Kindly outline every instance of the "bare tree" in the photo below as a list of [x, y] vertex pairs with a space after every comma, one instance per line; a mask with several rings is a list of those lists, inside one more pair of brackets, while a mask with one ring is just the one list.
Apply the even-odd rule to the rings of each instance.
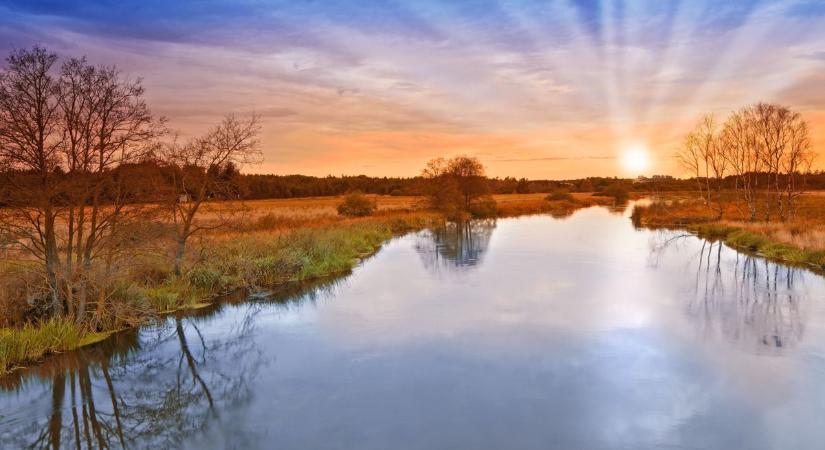
[[167, 198], [170, 213], [175, 225], [176, 243], [174, 266], [174, 273], [180, 277], [188, 239], [194, 235], [206, 229], [213, 229], [223, 225], [223, 222], [209, 224], [198, 220], [198, 214], [206, 200], [237, 199], [221, 175], [228, 168], [259, 162], [261, 154], [259, 147], [258, 135], [260, 131], [259, 118], [255, 115], [246, 120], [241, 120], [230, 114], [203, 136], [191, 140], [184, 145], [172, 144], [168, 149], [165, 156], [166, 163], [172, 169], [173, 187]]
[[759, 173], [762, 167], [762, 159], [759, 153], [760, 148], [756, 143], [756, 136], [751, 118], [752, 111], [745, 109], [733, 113], [724, 124], [721, 136], [723, 154], [736, 178], [736, 191], [738, 196], [741, 191], [750, 219], [755, 220], [757, 216], [757, 208]]
[[[143, 99], [144, 92], [139, 80], [135, 82], [124, 81], [115, 67], [93, 67], [83, 59], [71, 59], [55, 70], [57, 56], [40, 47], [16, 51], [8, 57], [8, 67], [0, 75], [0, 170], [3, 174], [0, 189], [0, 204], [7, 206], [0, 211], [0, 231], [12, 236], [18, 244], [41, 263], [53, 316], [68, 314], [84, 321], [92, 261], [103, 260], [103, 272], [108, 272], [121, 246], [120, 227], [137, 211], [140, 192], [128, 167], [144, 158], [162, 127], [162, 122], [154, 121]], [[108, 286], [97, 286], [98, 310], [103, 307]]]
[[[808, 126], [800, 114], [780, 105], [760, 103], [732, 113], [725, 123], [718, 139], [718, 147], [723, 159], [735, 176], [737, 197], [745, 203], [750, 220], [756, 220], [760, 203], [764, 205], [763, 216], [765, 221], [770, 221], [773, 211], [782, 222], [795, 214], [795, 200], [804, 191], [804, 180], [812, 165], [815, 155], [811, 150]], [[712, 157], [709, 162], [714, 166]]]
[[[71, 59], [64, 64], [61, 71], [59, 103], [63, 117], [63, 144], [61, 148], [67, 170], [67, 184], [64, 188], [66, 205], [65, 274], [67, 302], [71, 313], [81, 319], [85, 316], [92, 261], [102, 259], [104, 275], [111, 270], [114, 257], [122, 250], [120, 235], [121, 226], [146, 212], [141, 201], [148, 199], [146, 192], [128, 176], [128, 167], [145, 159], [154, 148], [155, 138], [163, 133], [164, 120], [154, 120], [143, 98], [144, 90], [139, 80], [133, 81], [123, 80], [115, 67], [91, 66], [83, 59]], [[97, 288], [97, 313], [102, 315], [105, 289]], [[73, 298], [76, 293], [77, 311], [72, 310]]]
[[1, 202], [7, 206], [0, 213], [0, 225], [14, 235], [18, 242], [43, 264], [51, 303], [54, 315], [61, 315], [63, 311], [58, 282], [58, 273], [60, 262], [56, 232], [56, 224], [58, 217], [58, 189], [61, 167], [59, 154], [62, 141], [60, 130], [61, 120], [58, 102], [58, 82], [51, 70], [57, 60], [57, 55], [41, 47], [35, 47], [31, 50], [14, 50], [7, 59], [7, 68], [0, 75], [0, 170], [3, 174], [3, 189], [4, 197]]
[[682, 146], [676, 155], [677, 160], [682, 167], [694, 176], [699, 190], [706, 204], [710, 209], [712, 200], [712, 192], [716, 192], [717, 212], [720, 219], [723, 213], [722, 192], [724, 178], [727, 170], [728, 162], [724, 157], [724, 149], [720, 142], [717, 124], [713, 114], [702, 117], [692, 132], [687, 135]]
[[806, 177], [810, 171], [816, 155], [811, 148], [808, 126], [798, 113], [793, 113], [787, 124], [787, 146], [784, 157], [780, 162], [780, 168], [785, 177], [784, 192], [776, 194], [784, 196], [783, 219], [795, 217], [796, 212], [796, 198], [804, 192]]

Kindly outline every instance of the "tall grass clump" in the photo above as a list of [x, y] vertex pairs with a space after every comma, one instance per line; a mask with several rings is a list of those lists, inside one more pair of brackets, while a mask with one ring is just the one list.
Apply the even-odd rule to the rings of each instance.
[[85, 334], [78, 326], [68, 320], [60, 319], [52, 319], [41, 324], [35, 325], [30, 324], [18, 329], [0, 329], [0, 374], [10, 372], [17, 364], [37, 359], [43, 355], [57, 353], [75, 348], [83, 342]]
[[384, 242], [395, 234], [393, 227], [404, 228], [410, 225], [381, 221], [371, 221], [317, 229], [301, 229], [275, 237], [257, 236], [248, 236], [226, 243], [214, 250], [217, 256], [210, 259], [221, 262], [211, 266], [208, 270], [238, 280], [245, 286], [267, 286], [292, 281], [299, 281], [327, 276], [345, 271], [353, 267], [359, 258], [375, 251]]

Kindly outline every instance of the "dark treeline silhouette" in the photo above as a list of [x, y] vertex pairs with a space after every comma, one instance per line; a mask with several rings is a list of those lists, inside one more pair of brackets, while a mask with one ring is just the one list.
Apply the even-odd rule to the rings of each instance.
[[[247, 199], [293, 198], [342, 195], [349, 192], [358, 191], [369, 194], [407, 196], [427, 195], [429, 185], [426, 177], [372, 177], [364, 175], [352, 176], [347, 175], [318, 177], [302, 175], [241, 174], [237, 180]], [[571, 192], [597, 192], [616, 184], [624, 185], [630, 190], [647, 190], [654, 189], [662, 191], [695, 190], [696, 181], [679, 179], [640, 181], [632, 179], [612, 177], [591, 177], [576, 179], [553, 180], [549, 179], [532, 179], [509, 177], [487, 177], [490, 194], [514, 194], [547, 193], [562, 189]], [[821, 185], [825, 189], [825, 174]]]

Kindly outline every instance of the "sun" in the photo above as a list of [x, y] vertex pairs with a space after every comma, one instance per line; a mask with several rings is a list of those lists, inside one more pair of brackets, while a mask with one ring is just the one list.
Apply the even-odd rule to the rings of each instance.
[[626, 148], [622, 156], [622, 163], [626, 170], [638, 174], [648, 169], [650, 165], [649, 150], [644, 146], [638, 145]]

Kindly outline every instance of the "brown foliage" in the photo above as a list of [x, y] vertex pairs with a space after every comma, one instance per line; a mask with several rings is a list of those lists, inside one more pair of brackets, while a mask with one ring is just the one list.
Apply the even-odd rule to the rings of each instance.
[[495, 202], [490, 195], [490, 190], [483, 166], [478, 159], [466, 156], [460, 156], [447, 160], [440, 158], [434, 159], [428, 162], [422, 174], [427, 181], [427, 194], [433, 207], [443, 212], [449, 217], [457, 217], [463, 214], [470, 214], [482, 216], [490, 216], [495, 215]]

